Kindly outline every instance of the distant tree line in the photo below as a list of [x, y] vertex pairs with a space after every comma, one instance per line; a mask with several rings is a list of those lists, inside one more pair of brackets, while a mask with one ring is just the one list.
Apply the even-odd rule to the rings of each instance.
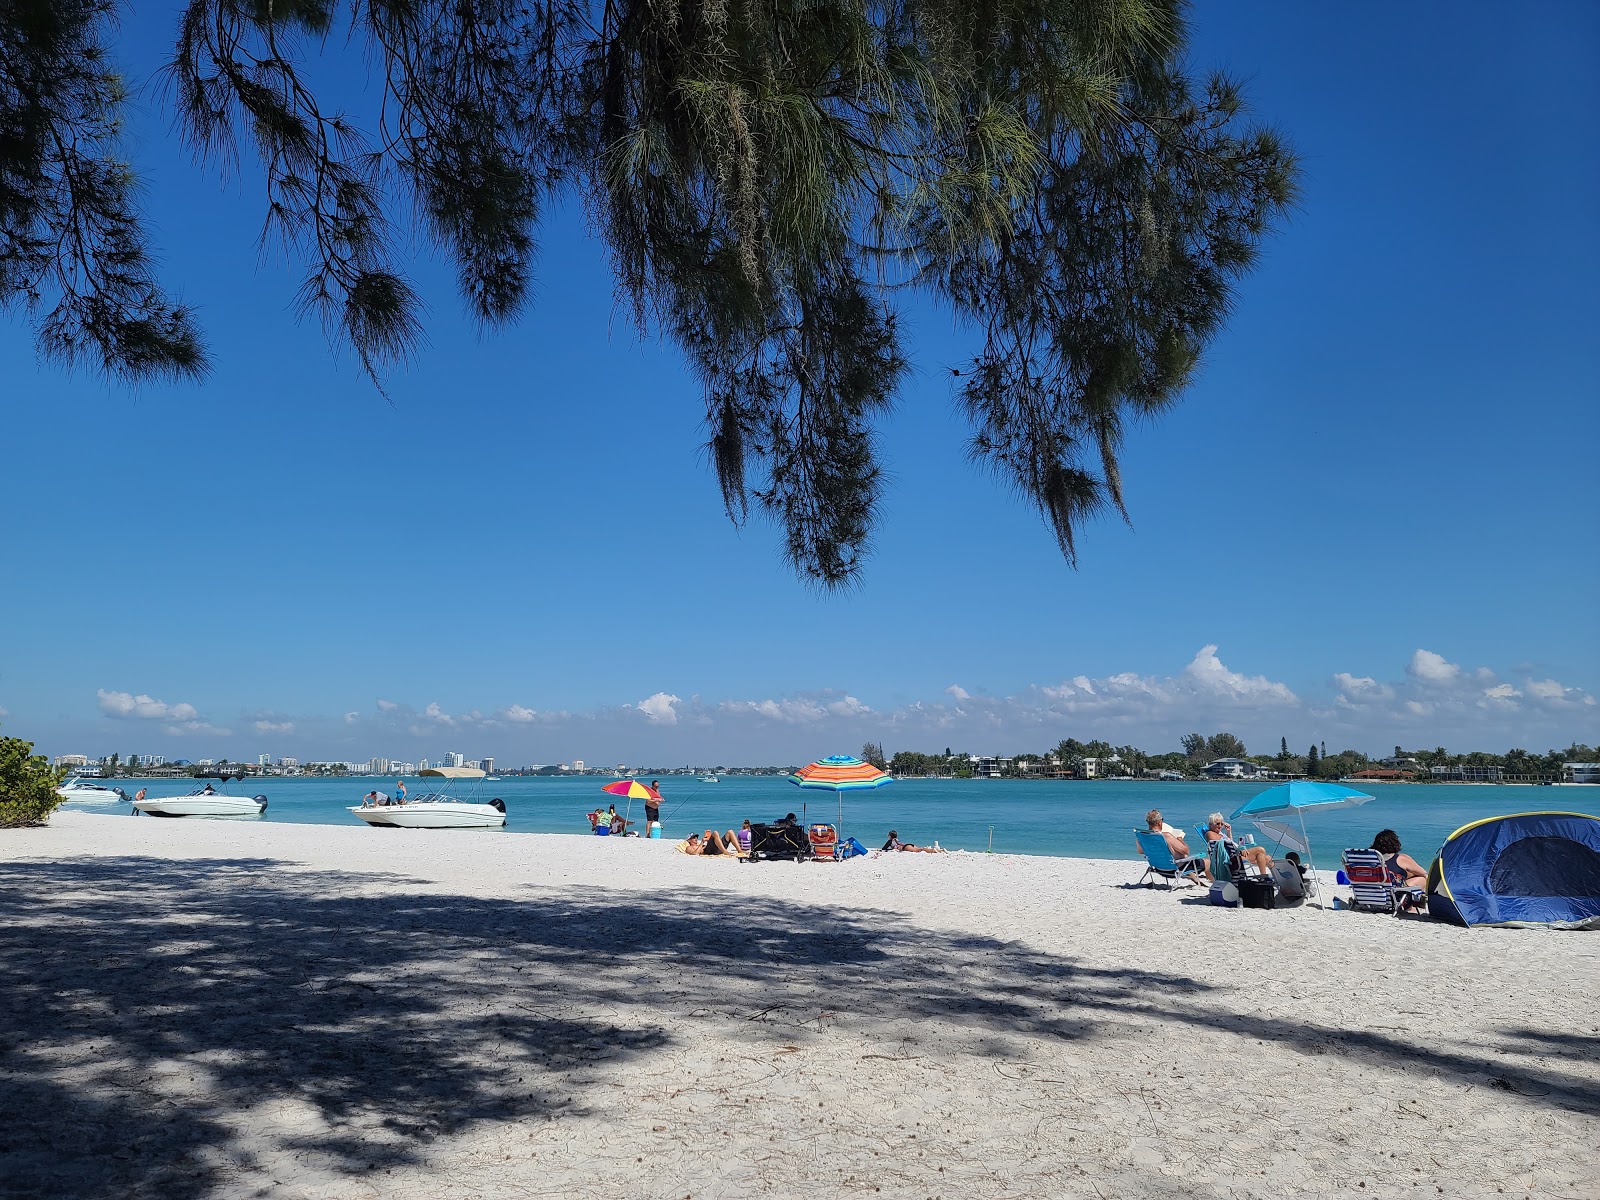
[[[1330, 754], [1325, 742], [1312, 742], [1304, 754], [1292, 753], [1284, 736], [1275, 755], [1250, 755], [1243, 741], [1228, 731], [1208, 736], [1193, 732], [1181, 738], [1178, 750], [1152, 753], [1131, 745], [1115, 746], [1100, 740], [1084, 742], [1068, 737], [1046, 752], [1019, 752], [1006, 757], [981, 761], [1004, 776], [1029, 777], [1081, 773], [1085, 760], [1094, 760], [1097, 776], [1137, 777], [1167, 771], [1198, 778], [1204, 765], [1226, 757], [1248, 761], [1281, 775], [1320, 778], [1341, 778], [1381, 765], [1360, 750], [1346, 749]], [[1538, 754], [1517, 747], [1500, 754], [1478, 751], [1454, 755], [1445, 748], [1407, 751], [1396, 745], [1393, 760], [1413, 760], [1417, 779], [1431, 779], [1433, 768], [1500, 768], [1505, 775], [1559, 777], [1565, 762], [1600, 762], [1600, 749], [1576, 742], [1566, 748]], [[976, 755], [946, 748], [942, 754], [901, 750], [887, 760], [887, 768], [896, 776], [972, 777]], [[871, 742], [861, 757], [880, 762], [882, 747]], [[866, 750], [876, 751], [876, 760]]]

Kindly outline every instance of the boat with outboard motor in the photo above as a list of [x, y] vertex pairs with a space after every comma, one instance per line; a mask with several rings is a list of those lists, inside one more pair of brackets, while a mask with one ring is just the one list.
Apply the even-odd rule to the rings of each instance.
[[266, 809], [268, 802], [266, 795], [240, 796], [225, 793], [208, 781], [215, 780], [224, 785], [231, 780], [243, 780], [245, 775], [222, 772], [209, 772], [194, 777], [206, 783], [185, 794], [143, 798], [132, 801], [135, 812], [166, 817], [199, 816], [205, 817], [258, 816]]
[[56, 790], [63, 801], [92, 804], [124, 803], [130, 799], [123, 789], [94, 782], [80, 776], [72, 776], [63, 782]]
[[394, 803], [354, 805], [348, 809], [367, 824], [376, 827], [405, 828], [490, 828], [505, 826], [507, 816], [504, 801], [497, 797], [485, 803], [465, 801], [439, 793], [427, 793], [416, 798]]

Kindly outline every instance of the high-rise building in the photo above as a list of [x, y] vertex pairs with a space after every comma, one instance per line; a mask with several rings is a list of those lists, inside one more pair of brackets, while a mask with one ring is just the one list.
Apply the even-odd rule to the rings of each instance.
[[271, 754], [260, 754], [258, 757], [258, 765], [263, 767], [271, 765]]
[[279, 765], [283, 767], [290, 768], [298, 767], [299, 763], [297, 758], [289, 757], [286, 756], [279, 759]]
[[487, 774], [492, 774], [494, 770], [494, 763], [495, 761], [493, 757], [488, 757], [479, 761], [479, 768]]
[[430, 765], [430, 761], [426, 758], [422, 758], [417, 765], [419, 770], [427, 770]]
[[79, 767], [89, 764], [87, 756], [78, 754], [58, 755], [54, 760], [54, 765], [58, 766]]
[[465, 764], [464, 754], [454, 752], [450, 752], [445, 755], [445, 760], [444, 765], [451, 767], [463, 767]]
[[382, 758], [374, 758], [368, 763], [367, 772], [370, 774], [386, 774], [390, 768], [390, 764], [389, 760]]
[[574, 759], [572, 765], [572, 770], [582, 772], [585, 768], [585, 761], [581, 759]]

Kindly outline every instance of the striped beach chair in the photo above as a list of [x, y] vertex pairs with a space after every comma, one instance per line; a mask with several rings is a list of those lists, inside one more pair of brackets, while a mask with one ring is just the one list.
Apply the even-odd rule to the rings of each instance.
[[1379, 851], [1366, 848], [1350, 848], [1342, 853], [1344, 873], [1352, 893], [1351, 907], [1399, 915], [1408, 904], [1421, 897], [1421, 889], [1397, 886], [1392, 878], [1387, 864]]

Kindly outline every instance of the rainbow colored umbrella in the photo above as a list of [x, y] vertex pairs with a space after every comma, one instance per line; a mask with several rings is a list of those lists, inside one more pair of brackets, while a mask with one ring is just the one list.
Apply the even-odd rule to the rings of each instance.
[[606, 793], [631, 800], [636, 799], [651, 800], [659, 803], [661, 796], [656, 789], [632, 779], [627, 779], [604, 785], [601, 790]]
[[659, 805], [661, 797], [657, 790], [634, 779], [624, 779], [602, 786], [602, 792], [628, 799], [628, 803], [623, 820], [631, 825], [631, 803], [633, 799], [639, 799]]
[[837, 793], [839, 802], [839, 836], [843, 837], [842, 806], [843, 793], [847, 791], [876, 789], [893, 782], [893, 778], [878, 768], [856, 757], [837, 755], [813, 762], [788, 776], [788, 781], [804, 789], [830, 790]]

